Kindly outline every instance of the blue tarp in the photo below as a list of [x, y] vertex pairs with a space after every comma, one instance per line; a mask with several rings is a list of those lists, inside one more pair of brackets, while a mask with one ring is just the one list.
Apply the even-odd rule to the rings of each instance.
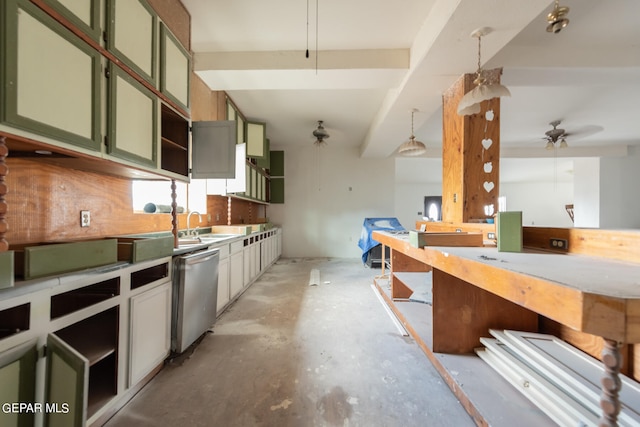
[[365, 218], [358, 245], [363, 250], [362, 259], [363, 263], [366, 262], [368, 253], [372, 248], [380, 244], [380, 243], [371, 238], [372, 231], [377, 230], [405, 230], [403, 226], [399, 222], [397, 218], [393, 217], [387, 218]]

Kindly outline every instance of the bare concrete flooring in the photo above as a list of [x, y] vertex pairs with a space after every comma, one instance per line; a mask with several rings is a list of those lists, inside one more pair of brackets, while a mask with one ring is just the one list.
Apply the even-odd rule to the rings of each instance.
[[[280, 259], [233, 304], [218, 319], [211, 334], [207, 334], [197, 346], [169, 363], [156, 377], [107, 423], [107, 427], [128, 426], [403, 426], [470, 426], [475, 425], [415, 342], [399, 333], [371, 288], [372, 278], [380, 271], [365, 268], [359, 260], [313, 258], [309, 259]], [[311, 269], [320, 270], [320, 285], [308, 286]]]

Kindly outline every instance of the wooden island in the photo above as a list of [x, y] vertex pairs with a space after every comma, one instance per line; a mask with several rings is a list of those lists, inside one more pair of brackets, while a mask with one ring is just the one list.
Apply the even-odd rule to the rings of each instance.
[[[626, 255], [618, 259], [544, 251], [530, 247], [519, 253], [499, 252], [494, 246], [476, 247], [431, 247], [417, 248], [410, 245], [408, 236], [374, 230], [373, 238], [390, 249], [390, 272], [379, 277], [374, 282], [389, 305], [418, 343], [478, 425], [499, 425], [499, 421], [487, 420], [487, 412], [500, 412], [504, 408], [488, 409], [477, 403], [488, 395], [498, 402], [493, 405], [515, 405], [514, 416], [526, 409], [534, 425], [547, 425], [550, 421], [519, 400], [516, 392], [503, 389], [500, 381], [484, 378], [491, 376], [473, 351], [480, 346], [480, 338], [489, 336], [489, 329], [511, 329], [532, 332], [548, 332], [550, 324], [560, 325], [570, 335], [603, 337], [601, 359], [605, 366], [601, 404], [603, 408], [601, 425], [616, 425], [617, 410], [618, 376], [621, 368], [633, 376], [631, 363], [622, 359], [632, 358], [634, 346], [626, 345], [640, 342], [640, 263], [630, 261]], [[412, 291], [408, 273], [428, 272], [432, 283], [432, 304], [408, 303]], [[474, 371], [467, 381], [458, 377], [466, 370]], [[474, 384], [471, 376], [476, 376], [478, 384]], [[637, 239], [638, 233], [631, 233], [633, 239]]]

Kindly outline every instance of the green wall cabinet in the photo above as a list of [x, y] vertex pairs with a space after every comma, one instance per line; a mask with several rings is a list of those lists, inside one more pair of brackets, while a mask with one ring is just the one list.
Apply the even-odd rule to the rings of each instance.
[[241, 113], [235, 106], [231, 100], [227, 97], [226, 102], [227, 109], [226, 114], [227, 120], [236, 120], [237, 130], [236, 140], [238, 144], [246, 143], [246, 134], [245, 130], [246, 126], [245, 119]]
[[284, 177], [284, 151], [270, 151], [270, 203], [280, 204], [284, 203], [284, 188], [285, 184]]
[[284, 193], [284, 177], [272, 177], [270, 180], [270, 203], [275, 204], [281, 204], [285, 202]]
[[0, 55], [3, 92], [0, 109], [1, 120], [4, 124], [91, 150], [99, 151], [101, 142], [100, 126], [102, 117], [100, 80], [101, 56], [30, 2], [25, 0], [5, 0], [2, 5], [2, 45], [6, 50]]
[[267, 170], [270, 169], [270, 150], [269, 152], [270, 144], [270, 140], [267, 138], [265, 142], [265, 156], [261, 158], [257, 158], [256, 161], [256, 165], [260, 168]]
[[160, 29], [160, 88], [161, 92], [174, 102], [185, 110], [189, 110], [190, 100], [190, 90], [189, 86], [191, 67], [191, 58], [187, 51], [165, 25], [161, 22]]
[[157, 39], [156, 34], [157, 16], [154, 10], [149, 6], [145, 0], [130, 0], [126, 1], [108, 0], [107, 5], [107, 49], [113, 53], [129, 67], [142, 77], [155, 86], [157, 78], [156, 74], [156, 63]]
[[247, 154], [248, 157], [259, 159], [265, 158], [267, 154], [266, 145], [266, 124], [258, 122], [246, 121]]
[[158, 141], [157, 129], [158, 111], [158, 102], [156, 97], [147, 89], [112, 63], [110, 67], [109, 86], [108, 142], [107, 149], [108, 153], [114, 156], [152, 167], [157, 167], [156, 157]]
[[81, 29], [86, 34], [95, 41], [99, 41], [102, 33], [100, 23], [100, 0], [87, 0], [83, 1], [75, 0], [43, 0], [77, 27]]

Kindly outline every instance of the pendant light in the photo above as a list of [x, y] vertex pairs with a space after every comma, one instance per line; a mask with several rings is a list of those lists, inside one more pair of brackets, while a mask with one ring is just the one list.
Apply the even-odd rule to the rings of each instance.
[[408, 156], [416, 156], [424, 154], [426, 152], [426, 148], [425, 144], [420, 141], [416, 140], [414, 133], [414, 113], [419, 111], [415, 108], [411, 110], [411, 135], [408, 141], [404, 142], [399, 148], [398, 151], [401, 155]]
[[546, 31], [556, 34], [558, 33], [569, 24], [569, 19], [566, 17], [569, 11], [569, 7], [561, 6], [559, 4], [559, 0], [555, 0], [554, 9], [548, 14], [547, 18], [548, 26], [546, 27]]
[[474, 31], [470, 36], [478, 39], [478, 68], [476, 72], [476, 77], [473, 83], [477, 86], [463, 96], [459, 103], [457, 113], [460, 115], [468, 115], [480, 113], [480, 106], [481, 102], [503, 96], [510, 96], [510, 91], [504, 86], [498, 83], [488, 83], [484, 75], [481, 66], [481, 37], [488, 34], [492, 29], [484, 27]]

